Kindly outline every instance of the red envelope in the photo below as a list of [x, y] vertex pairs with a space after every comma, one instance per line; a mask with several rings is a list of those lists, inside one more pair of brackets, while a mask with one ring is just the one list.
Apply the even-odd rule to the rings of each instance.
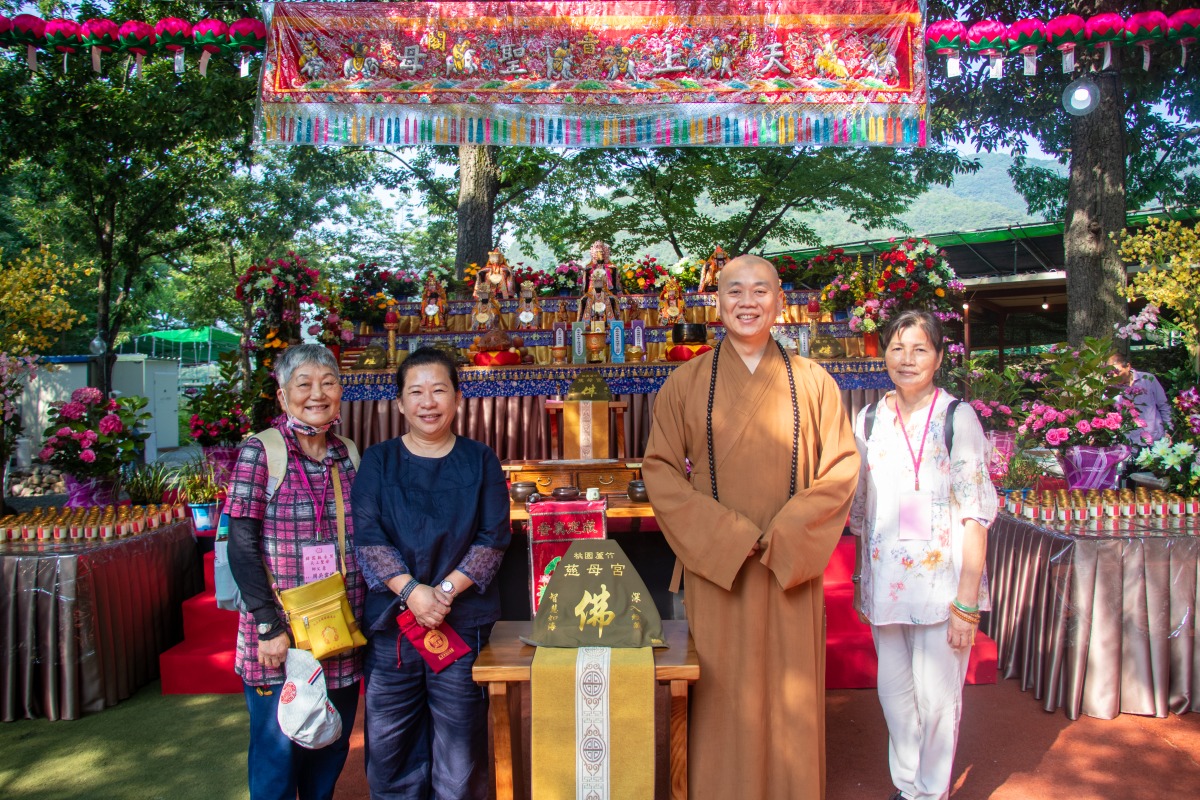
[[[396, 618], [401, 631], [435, 673], [439, 673], [455, 661], [470, 652], [470, 648], [450, 626], [444, 623], [436, 629], [426, 628], [417, 622], [412, 610], [406, 610]], [[397, 660], [400, 664], [400, 646], [398, 641], [397, 650]]]

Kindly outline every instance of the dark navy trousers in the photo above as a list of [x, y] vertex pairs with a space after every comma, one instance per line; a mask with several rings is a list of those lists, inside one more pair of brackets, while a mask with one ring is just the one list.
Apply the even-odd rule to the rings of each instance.
[[452, 626], [472, 650], [439, 673], [435, 673], [397, 628], [376, 633], [370, 638], [366, 655], [366, 769], [372, 800], [487, 800], [488, 791], [487, 697], [484, 689], [472, 680], [472, 667], [480, 648], [486, 643], [493, 627], [491, 623], [478, 627]]

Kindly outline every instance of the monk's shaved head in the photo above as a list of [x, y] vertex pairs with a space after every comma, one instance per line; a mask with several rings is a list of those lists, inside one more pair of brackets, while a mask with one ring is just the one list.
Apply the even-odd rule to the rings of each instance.
[[718, 282], [718, 291], [727, 285], [736, 282], [757, 282], [763, 280], [773, 281], [771, 287], [777, 291], [780, 287], [780, 282], [777, 270], [771, 262], [761, 257], [753, 255], [741, 255], [731, 260], [722, 268]]

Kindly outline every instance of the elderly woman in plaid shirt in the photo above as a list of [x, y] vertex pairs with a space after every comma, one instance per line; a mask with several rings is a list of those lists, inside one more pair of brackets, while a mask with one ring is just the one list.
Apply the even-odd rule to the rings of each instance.
[[242, 447], [229, 485], [230, 565], [248, 610], [240, 613], [235, 670], [243, 679], [251, 730], [248, 758], [249, 786], [252, 800], [330, 798], [347, 757], [363, 674], [362, 654], [359, 649], [322, 661], [329, 696], [344, 722], [341, 739], [324, 749], [306, 750], [283, 735], [276, 718], [290, 636], [268, 575], [282, 591], [326, 576], [312, 573], [317, 562], [328, 563], [337, 546], [336, 503], [332, 483], [335, 464], [346, 505], [346, 588], [355, 617], [361, 618], [366, 588], [357, 565], [353, 545], [351, 489], [355, 471], [345, 442], [326, 433], [339, 420], [342, 390], [336, 360], [324, 346], [307, 344], [287, 348], [275, 362], [278, 398], [286, 416], [275, 426], [283, 433], [288, 455], [285, 474], [273, 496], [268, 488], [268, 460], [263, 444], [253, 438]]

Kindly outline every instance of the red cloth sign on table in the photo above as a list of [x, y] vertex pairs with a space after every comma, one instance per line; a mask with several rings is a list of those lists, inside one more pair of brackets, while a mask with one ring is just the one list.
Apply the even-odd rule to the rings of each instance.
[[770, 3], [722, 1], [600, 2], [277, 3], [272, 9], [256, 130], [262, 142], [276, 144], [495, 144], [542, 147], [787, 146], [799, 143], [856, 146], [925, 146], [926, 83], [919, 0], [779, 0]]
[[606, 518], [607, 500], [597, 501], [578, 500], [574, 501], [543, 501], [529, 505], [530, 521], [530, 556], [531, 612], [536, 615], [542, 591], [548, 582], [559, 560], [565, 554], [572, 543], [582, 539], [606, 539]]

